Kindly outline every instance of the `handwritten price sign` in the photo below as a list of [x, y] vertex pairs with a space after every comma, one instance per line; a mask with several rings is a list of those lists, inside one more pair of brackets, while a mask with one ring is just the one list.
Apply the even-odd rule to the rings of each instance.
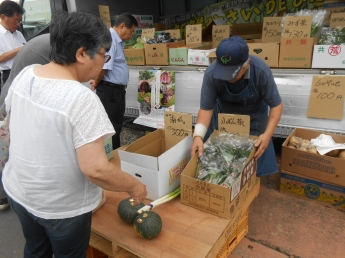
[[186, 25], [186, 45], [193, 44], [200, 44], [202, 41], [202, 25], [200, 24], [197, 24], [193, 25]]
[[150, 39], [154, 38], [155, 30], [155, 28], [151, 28], [147, 29], [142, 29], [142, 33], [141, 40], [143, 42], [145, 42]]
[[165, 111], [164, 114], [164, 121], [166, 144], [166, 149], [168, 149], [172, 147], [177, 143], [186, 137], [190, 135], [192, 135], [192, 115], [190, 115], [182, 113], [169, 111]]
[[282, 21], [282, 17], [264, 17], [263, 25], [262, 40], [263, 43], [276, 42], [280, 42], [282, 28], [281, 25]]
[[100, 18], [109, 29], [111, 27], [111, 23], [110, 16], [109, 8], [108, 6], [100, 5], [99, 6], [99, 10]]
[[312, 16], [286, 16], [284, 22], [284, 30], [283, 37], [286, 38], [309, 38], [310, 36], [312, 20]]
[[230, 26], [228, 25], [213, 25], [212, 28], [212, 40], [213, 48], [216, 48], [223, 39], [229, 38], [230, 34]]
[[345, 25], [345, 13], [341, 12], [343, 13], [332, 13], [331, 16], [330, 24], [330, 28], [334, 28], [339, 27], [337, 26], [344, 27]]
[[250, 116], [243, 115], [239, 115], [227, 114], [220, 113], [219, 115], [218, 113], [218, 119], [219, 131], [229, 133], [241, 133], [248, 134], [249, 136], [250, 126]]
[[309, 104], [308, 109], [308, 117], [327, 118], [329, 119], [342, 120], [343, 115], [343, 111], [345, 92], [345, 76], [314, 76], [313, 78]]

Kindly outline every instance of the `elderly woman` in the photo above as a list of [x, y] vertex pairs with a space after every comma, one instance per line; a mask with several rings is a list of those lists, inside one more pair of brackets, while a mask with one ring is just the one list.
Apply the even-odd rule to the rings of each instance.
[[80, 83], [96, 77], [110, 57], [105, 55], [111, 44], [111, 36], [109, 31], [100, 19], [92, 14], [80, 12], [70, 13], [62, 12], [53, 17], [50, 30], [51, 60], [49, 64], [28, 66], [15, 78], [5, 102], [7, 111], [11, 115], [10, 128], [11, 136], [10, 157], [3, 171], [3, 183], [9, 198], [9, 203], [18, 216], [26, 239], [24, 257], [67, 257], [85, 257], [90, 237], [92, 210], [99, 204], [102, 190], [127, 192], [138, 203], [143, 201], [146, 195], [146, 187], [130, 175], [125, 173], [108, 161], [104, 148], [104, 139], [114, 135], [114, 130], [97, 95]]

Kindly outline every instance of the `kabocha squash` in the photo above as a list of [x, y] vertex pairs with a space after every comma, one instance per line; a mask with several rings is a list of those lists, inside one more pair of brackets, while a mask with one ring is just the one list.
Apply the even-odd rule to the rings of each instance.
[[135, 219], [133, 223], [134, 224], [134, 228], [137, 234], [141, 237], [147, 239], [152, 239], [158, 236], [161, 231], [162, 227], [162, 221], [160, 217], [156, 212], [150, 211], [145, 211], [135, 217]]
[[133, 223], [135, 218], [138, 214], [137, 215], [138, 210], [145, 206], [143, 203], [137, 204], [139, 205], [134, 205], [134, 202], [132, 198], [128, 198], [123, 200], [119, 203], [118, 210], [118, 214], [121, 219], [126, 222], [131, 224], [132, 223]]

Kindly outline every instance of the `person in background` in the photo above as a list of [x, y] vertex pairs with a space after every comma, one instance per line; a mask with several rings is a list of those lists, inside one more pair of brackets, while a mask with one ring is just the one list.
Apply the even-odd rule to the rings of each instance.
[[[17, 3], [9, 0], [4, 0], [0, 5], [0, 16], [1, 20], [0, 27], [0, 59], [1, 81], [1, 88], [5, 83], [10, 73], [12, 66], [14, 58], [26, 42], [25, 38], [20, 31], [17, 31], [21, 23], [22, 19], [22, 14], [24, 13], [24, 9]], [[1, 206], [1, 200], [0, 203]]]
[[145, 185], [108, 161], [104, 148], [104, 140], [114, 134], [114, 129], [99, 99], [95, 93], [81, 83], [96, 77], [110, 57], [106, 53], [110, 48], [112, 40], [109, 30], [97, 16], [84, 12], [59, 12], [53, 16], [50, 28], [51, 62], [45, 65], [36, 64], [24, 68], [14, 80], [5, 99], [6, 110], [11, 115], [10, 128], [11, 133], [10, 156], [3, 170], [3, 183], [9, 203], [19, 218], [26, 241], [24, 251], [24, 257], [68, 257], [86, 257], [91, 231], [92, 210], [100, 203], [102, 188], [111, 191], [127, 192], [134, 200], [135, 204], [142, 202], [147, 194]]
[[114, 27], [110, 28], [110, 32], [113, 40], [111, 48], [106, 54], [111, 56], [110, 62], [106, 63], [103, 68], [97, 79], [90, 82], [92, 90], [96, 89], [96, 93], [99, 97], [115, 130], [115, 134], [112, 139], [113, 150], [121, 147], [120, 136], [124, 120], [126, 93], [126, 89], [129, 79], [129, 71], [124, 52], [124, 42], [132, 38], [138, 23], [134, 16], [128, 13], [123, 13], [116, 19]]
[[[12, 67], [14, 57], [15, 57], [26, 42], [26, 41], [21, 32], [17, 30], [20, 25], [24, 11], [22, 7], [18, 3], [11, 1], [3, 1], [0, 5], [0, 16], [1, 20], [0, 25], [0, 91], [2, 92], [3, 85], [4, 85], [8, 78]], [[8, 208], [8, 202], [5, 191], [3, 189], [1, 178], [1, 171], [0, 174], [0, 211], [4, 210]], [[2, 100], [0, 107], [2, 106], [3, 102]]]
[[234, 36], [223, 40], [218, 46], [216, 52], [217, 59], [205, 70], [201, 92], [200, 107], [198, 114], [193, 137], [193, 143], [191, 147], [191, 155], [194, 155], [197, 151], [199, 156], [203, 155], [204, 148], [203, 144], [208, 138], [214, 129], [218, 129], [218, 113], [222, 113], [246, 115], [250, 115], [250, 134], [259, 136], [255, 144], [257, 148], [254, 156], [258, 161], [257, 176], [269, 175], [278, 171], [273, 144], [271, 139], [281, 117], [283, 105], [271, 70], [267, 64], [259, 58], [255, 56], [249, 55], [249, 50], [246, 42], [241, 37]]

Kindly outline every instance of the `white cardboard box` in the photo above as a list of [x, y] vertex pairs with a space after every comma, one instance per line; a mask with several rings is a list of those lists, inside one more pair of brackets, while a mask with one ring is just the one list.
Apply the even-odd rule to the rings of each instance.
[[166, 148], [169, 146], [168, 140], [168, 136], [164, 135], [167, 130], [159, 129], [148, 134], [129, 145], [123, 150], [119, 150], [119, 154], [121, 161], [121, 170], [130, 174], [146, 185], [148, 194], [146, 198], [151, 200], [155, 200], [171, 192], [180, 185], [180, 174], [190, 159], [190, 148], [192, 144], [192, 138], [191, 133], [187, 136], [170, 148]]
[[344, 69], [345, 67], [345, 45], [314, 45], [313, 54], [312, 64], [312, 68], [337, 68]]
[[188, 49], [188, 64], [191, 65], [197, 65], [208, 66], [211, 64], [211, 60], [208, 56], [210, 53], [216, 51], [216, 48], [212, 48], [214, 49]]

